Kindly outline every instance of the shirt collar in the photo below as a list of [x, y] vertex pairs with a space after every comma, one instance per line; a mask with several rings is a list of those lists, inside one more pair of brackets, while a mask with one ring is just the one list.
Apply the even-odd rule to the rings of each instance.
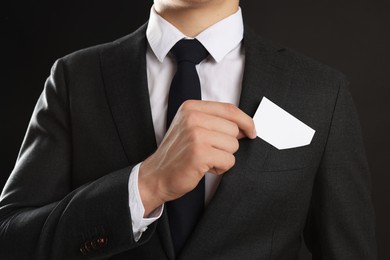
[[[194, 38], [200, 41], [217, 63], [220, 62], [227, 54], [240, 44], [243, 38], [243, 32], [244, 30], [241, 9], [239, 8], [237, 12], [209, 27]], [[147, 39], [152, 50], [155, 55], [161, 63], [164, 59], [173, 46], [180, 40], [188, 37], [182, 33], [175, 27], [159, 15], [157, 13], [152, 6], [150, 16], [146, 33]]]

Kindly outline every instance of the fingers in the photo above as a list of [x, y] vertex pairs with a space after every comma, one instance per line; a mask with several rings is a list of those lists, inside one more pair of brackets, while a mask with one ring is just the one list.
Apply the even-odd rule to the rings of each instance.
[[213, 156], [209, 156], [209, 161], [208, 172], [219, 175], [224, 173], [226, 172], [233, 167], [235, 163], [235, 159], [234, 155], [228, 152], [227, 152], [213, 148], [210, 154]]
[[183, 114], [183, 120], [186, 124], [189, 129], [196, 127], [201, 127], [213, 131], [219, 132], [233, 137], [237, 137], [240, 131], [237, 125], [233, 122], [223, 118], [212, 115], [197, 111], [192, 110]]
[[191, 142], [195, 144], [201, 144], [221, 150], [232, 154], [236, 152], [239, 148], [239, 143], [236, 137], [231, 135], [226, 134], [216, 131], [209, 130], [201, 127], [194, 127], [189, 131], [192, 131], [190, 143]]
[[[256, 132], [254, 123], [252, 118], [246, 114], [241, 110], [237, 107], [232, 104], [219, 102], [207, 101], [187, 100], [189, 101], [184, 102], [180, 108], [180, 110], [184, 112], [184, 114], [189, 111], [198, 111], [206, 114], [225, 119], [232, 122], [236, 124], [241, 132], [246, 136], [253, 139], [256, 138]], [[241, 135], [237, 135], [237, 137], [242, 137]]]

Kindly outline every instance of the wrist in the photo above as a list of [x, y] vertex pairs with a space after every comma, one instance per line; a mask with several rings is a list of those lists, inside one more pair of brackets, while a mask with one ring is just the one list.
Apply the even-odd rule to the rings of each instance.
[[159, 195], [159, 191], [158, 178], [156, 174], [154, 174], [146, 161], [144, 161], [139, 168], [138, 183], [139, 192], [141, 199], [143, 205], [145, 210], [144, 217], [146, 217], [157, 208], [164, 204], [165, 200]]

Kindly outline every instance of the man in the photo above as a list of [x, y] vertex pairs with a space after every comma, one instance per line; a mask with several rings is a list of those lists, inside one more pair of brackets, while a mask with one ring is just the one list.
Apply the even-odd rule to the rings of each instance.
[[[315, 259], [375, 259], [374, 217], [370, 197], [369, 176], [356, 114], [343, 76], [334, 70], [293, 52], [273, 45], [260, 38], [243, 25], [239, 0], [155, 0], [148, 23], [132, 34], [114, 42], [80, 51], [58, 60], [54, 66], [34, 112], [15, 168], [3, 191], [0, 204], [1, 236], [1, 259], [225, 259], [297, 259], [302, 234]], [[310, 145], [280, 150], [256, 136], [256, 130], [252, 119], [263, 96], [268, 98], [316, 131]], [[206, 54], [195, 62], [179, 56], [194, 52]], [[196, 221], [183, 229], [181, 223], [189, 219]], [[181, 215], [192, 211], [201, 198], [201, 202], [194, 214]], [[192, 48], [178, 49], [190, 42]]]

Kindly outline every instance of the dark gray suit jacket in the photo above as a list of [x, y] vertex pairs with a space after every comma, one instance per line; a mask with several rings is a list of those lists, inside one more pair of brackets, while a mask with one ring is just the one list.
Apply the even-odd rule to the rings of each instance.
[[[156, 148], [147, 84], [145, 57], [147, 44], [144, 25], [136, 32], [114, 42], [80, 51], [58, 60], [55, 64], [34, 112], [16, 165], [3, 191], [0, 204], [0, 259], [92, 259], [175, 259], [166, 213], [146, 231], [138, 243], [133, 241], [127, 186], [131, 167], [149, 156]], [[236, 165], [223, 178], [215, 195], [178, 259], [296, 259], [303, 236], [315, 259], [376, 259], [373, 210], [370, 195], [370, 179], [357, 118], [344, 76], [330, 68], [294, 52], [272, 45], [247, 29], [244, 38], [246, 57], [243, 85], [239, 107], [252, 117], [264, 95], [316, 130], [312, 143], [308, 146], [285, 150], [278, 150], [260, 139], [240, 141], [240, 148], [236, 155]]]

